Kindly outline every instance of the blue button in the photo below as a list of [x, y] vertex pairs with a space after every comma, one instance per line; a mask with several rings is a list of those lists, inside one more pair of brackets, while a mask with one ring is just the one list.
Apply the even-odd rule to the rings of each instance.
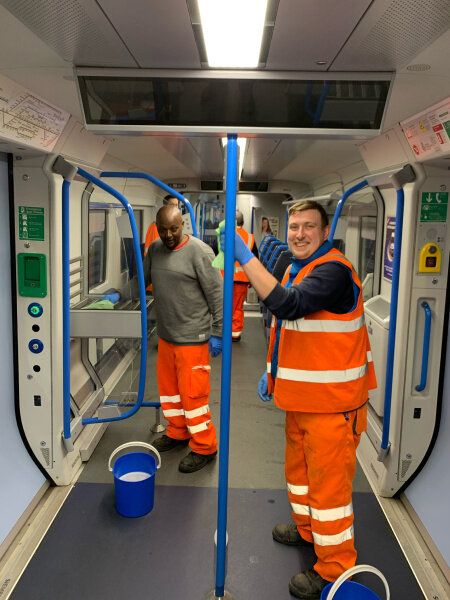
[[32, 302], [28, 307], [28, 314], [33, 317], [36, 318], [40, 317], [43, 313], [43, 306], [36, 302]]
[[29, 349], [32, 353], [33, 353], [37, 354], [42, 352], [44, 347], [43, 343], [41, 340], [37, 339], [31, 339], [28, 345]]

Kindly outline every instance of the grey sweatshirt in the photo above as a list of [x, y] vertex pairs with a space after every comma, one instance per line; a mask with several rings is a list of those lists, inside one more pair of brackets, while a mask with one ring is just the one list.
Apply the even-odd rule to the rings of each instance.
[[222, 333], [222, 278], [218, 270], [211, 265], [214, 255], [210, 247], [195, 237], [189, 236], [188, 242], [180, 245], [178, 249], [169, 251], [159, 239], [150, 246], [144, 265], [146, 284], [152, 283], [155, 302], [158, 336], [170, 343], [190, 345], [207, 342], [211, 334], [220, 337]]

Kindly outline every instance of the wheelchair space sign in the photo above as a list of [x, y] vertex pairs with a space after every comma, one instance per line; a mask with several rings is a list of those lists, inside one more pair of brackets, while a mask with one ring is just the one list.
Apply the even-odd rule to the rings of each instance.
[[447, 220], [448, 192], [422, 192], [421, 197], [420, 218], [420, 222], [444, 222]]

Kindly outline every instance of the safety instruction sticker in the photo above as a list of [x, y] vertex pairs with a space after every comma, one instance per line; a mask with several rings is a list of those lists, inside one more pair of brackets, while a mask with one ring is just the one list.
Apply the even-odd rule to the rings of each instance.
[[444, 222], [447, 220], [448, 192], [422, 192], [421, 198], [420, 215], [420, 222]]
[[24, 240], [44, 241], [44, 208], [40, 207], [18, 206], [19, 216], [19, 239]]
[[437, 154], [447, 153], [450, 149], [450, 97], [406, 120], [401, 122], [402, 129], [410, 147], [418, 161], [425, 159]]

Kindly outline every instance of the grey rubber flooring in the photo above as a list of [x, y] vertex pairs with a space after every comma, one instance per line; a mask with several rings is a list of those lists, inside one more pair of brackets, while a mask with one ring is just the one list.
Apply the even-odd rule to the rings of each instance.
[[[126, 519], [115, 512], [113, 478], [107, 467], [110, 453], [123, 442], [151, 441], [156, 437], [150, 429], [155, 420], [155, 409], [144, 408], [131, 418], [109, 426], [78, 481], [11, 595], [13, 600], [204, 600], [215, 587], [214, 533], [216, 529], [218, 460], [197, 473], [186, 475], [178, 472], [178, 463], [188, 450], [178, 449], [162, 454], [162, 465], [156, 476], [155, 507], [151, 513], [139, 519]], [[266, 341], [259, 315], [248, 315], [242, 342], [233, 345], [233, 368], [231, 390], [228, 516], [229, 547], [226, 588], [235, 600], [289, 600], [288, 581], [295, 573], [312, 566], [314, 559], [313, 551], [281, 546], [272, 540], [271, 531], [274, 523], [290, 521], [290, 511], [285, 490], [284, 469], [284, 413], [269, 403], [258, 400], [256, 388], [265, 364]], [[359, 468], [354, 484], [355, 534], [359, 563], [367, 563], [379, 568], [389, 580], [393, 600], [420, 600], [423, 596], [362, 471]], [[213, 419], [219, 432], [220, 358], [212, 359], [212, 385], [210, 403]], [[146, 400], [157, 400], [155, 373], [156, 350], [154, 341], [150, 341]], [[137, 360], [112, 394], [116, 397], [137, 389]], [[356, 578], [384, 597], [375, 576], [362, 574]]]

